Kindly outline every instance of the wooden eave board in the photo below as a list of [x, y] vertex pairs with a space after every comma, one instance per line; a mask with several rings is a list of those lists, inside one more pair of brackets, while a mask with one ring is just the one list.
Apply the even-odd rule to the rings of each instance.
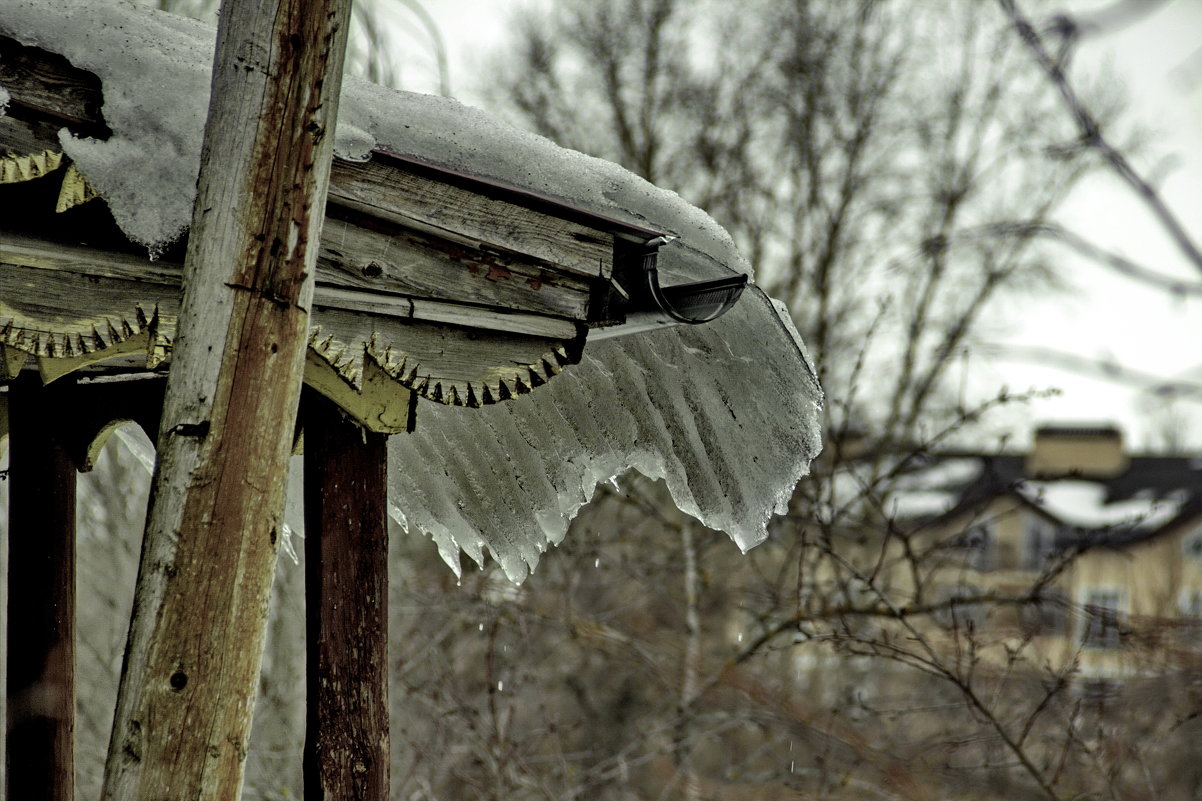
[[102, 92], [100, 80], [93, 74], [75, 67], [64, 57], [38, 48], [24, 45], [0, 35], [0, 84], [4, 85], [11, 97], [5, 114], [23, 120], [38, 119], [44, 127], [68, 127], [78, 134], [103, 138], [110, 134], [102, 115]]
[[584, 321], [588, 319], [589, 280], [559, 271], [551, 265], [508, 252], [483, 250], [361, 215], [331, 204], [328, 208], [321, 246], [318, 281], [321, 285], [411, 297], [478, 305]]
[[372, 160], [444, 183], [461, 187], [474, 193], [509, 202], [548, 215], [575, 222], [589, 229], [606, 232], [617, 238], [640, 243], [663, 235], [667, 232], [638, 225], [574, 205], [564, 200], [544, 195], [528, 190], [412, 157], [397, 154], [378, 148], [372, 152]]
[[[317, 289], [310, 345], [351, 389], [361, 389], [373, 363], [399, 384], [435, 402], [475, 406], [496, 402], [533, 389], [558, 374], [566, 365], [578, 361], [584, 337], [583, 324], [561, 318], [382, 295], [326, 285]], [[77, 370], [103, 371], [106, 364], [127, 372], [131, 353], [144, 354], [146, 369], [153, 369], [169, 357], [178, 315], [182, 268], [176, 264], [148, 261], [134, 256], [7, 233], [0, 237], [0, 344], [9, 356], [25, 352], [43, 360], [43, 373], [48, 379]], [[481, 321], [489, 321], [497, 330], [479, 328]]]
[[481, 194], [379, 161], [355, 162], [334, 159], [328, 202], [355, 210], [366, 216], [378, 218], [474, 247], [527, 256], [583, 277], [609, 279], [613, 268], [613, 234], [532, 210], [508, 201]]
[[[488, 267], [484, 275], [498, 284], [495, 292], [477, 292], [470, 284], [456, 283], [453, 290], [466, 290], [463, 299], [432, 293], [439, 283], [411, 273], [409, 286], [395, 291], [379, 280], [370, 287], [398, 294], [485, 304], [597, 323], [611, 323], [600, 310], [590, 315], [588, 299], [612, 291], [614, 237], [644, 240], [659, 233], [524, 190], [378, 150], [370, 162], [334, 161], [327, 215], [375, 233], [404, 226], [414, 236], [423, 232], [482, 255], [475, 262], [444, 248], [451, 258]], [[97, 76], [74, 67], [63, 57], [0, 36], [0, 78], [12, 96], [7, 116], [0, 118], [0, 157], [7, 151], [22, 157], [58, 149], [58, 129], [65, 124], [73, 133], [104, 138], [110, 134], [101, 114], [102, 90]], [[518, 299], [510, 287], [501, 286], [507, 271], [538, 293]], [[64, 187], [64, 207], [89, 199], [88, 187]], [[345, 272], [361, 271], [370, 264], [348, 264], [331, 252], [326, 255]], [[386, 254], [387, 242], [377, 250]]]

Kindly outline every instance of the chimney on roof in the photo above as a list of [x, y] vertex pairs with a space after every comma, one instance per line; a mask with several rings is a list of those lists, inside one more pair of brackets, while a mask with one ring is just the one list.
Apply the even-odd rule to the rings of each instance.
[[1097, 426], [1042, 426], [1036, 429], [1033, 446], [1026, 459], [1025, 473], [1032, 478], [1063, 478], [1076, 476], [1083, 478], [1110, 478], [1122, 474], [1127, 468], [1129, 460], [1124, 450], [1122, 433], [1115, 425]]

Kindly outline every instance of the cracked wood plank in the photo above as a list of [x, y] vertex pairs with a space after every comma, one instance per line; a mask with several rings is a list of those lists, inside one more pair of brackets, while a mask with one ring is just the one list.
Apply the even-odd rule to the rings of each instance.
[[613, 273], [613, 238], [612, 234], [435, 180], [384, 161], [356, 162], [335, 160], [329, 202], [474, 247], [482, 246], [508, 253], [523, 254], [585, 277], [608, 279]]

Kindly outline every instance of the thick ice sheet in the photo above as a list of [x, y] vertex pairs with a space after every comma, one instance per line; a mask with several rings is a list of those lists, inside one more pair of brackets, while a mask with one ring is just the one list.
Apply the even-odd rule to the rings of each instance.
[[[548, 544], [560, 541], [572, 514], [590, 497], [597, 483], [632, 468], [666, 480], [679, 507], [727, 533], [745, 550], [765, 537], [765, 522], [805, 472], [820, 446], [821, 392], [787, 313], [753, 286], [734, 310], [714, 324], [588, 344], [583, 362], [529, 396], [480, 411], [423, 404], [416, 435], [391, 439], [393, 514], [434, 537], [449, 564], [457, 568], [459, 547], [479, 561], [489, 550], [513, 580], [523, 579]], [[5, 0], [0, 33], [58, 53], [102, 78], [104, 116], [114, 135], [104, 142], [60, 133], [64, 150], [105, 198], [126, 235], [154, 251], [178, 237], [190, 222], [206, 110], [215, 31], [206, 25], [116, 0]], [[342, 158], [366, 159], [377, 148], [505, 183], [681, 238], [660, 252], [665, 283], [752, 272], [724, 231], [703, 212], [611, 163], [569, 151], [450, 99], [396, 92], [347, 78], [335, 147]]]
[[603, 342], [586, 350], [585, 361], [531, 395], [480, 410], [428, 405], [420, 410], [416, 434], [391, 439], [390, 490], [410, 523], [431, 534], [450, 565], [456, 567], [458, 547], [480, 562], [482, 549], [490, 550], [513, 580], [521, 580], [549, 543], [560, 542], [572, 515], [590, 498], [596, 485], [631, 468], [666, 481], [677, 507], [728, 533], [744, 551], [764, 539], [766, 522], [788, 496], [819, 448], [820, 393], [798, 348], [783, 346], [769, 299], [753, 288], [730, 313], [709, 325]]

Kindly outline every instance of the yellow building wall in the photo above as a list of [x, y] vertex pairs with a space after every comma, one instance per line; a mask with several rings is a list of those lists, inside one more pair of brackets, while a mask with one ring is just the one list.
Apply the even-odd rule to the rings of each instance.
[[[1058, 633], [1039, 635], [1025, 642], [1019, 624], [1020, 611], [1016, 607], [994, 609], [978, 637], [999, 646], [1023, 643], [1029, 663], [1064, 671], [1076, 660], [1082, 677], [1119, 678], [1168, 668], [1192, 643], [1181, 625], [1182, 608], [1191, 593], [1202, 593], [1202, 561], [1186, 554], [1185, 543], [1194, 537], [1202, 537], [1202, 521], [1195, 522], [1121, 549], [1097, 547], [1078, 554], [1047, 588], [1061, 593], [1068, 604], [1066, 625]], [[971, 527], [987, 524], [994, 534], [992, 569], [980, 572], [967, 567], [951, 550], [945, 566], [929, 575], [930, 584], [948, 590], [991, 592], [1010, 598], [1028, 593], [1041, 574], [1024, 568], [1028, 523], [1040, 515], [1013, 497], [1003, 497], [929, 532], [929, 541], [950, 543]], [[1089, 614], [1084, 610], [1093, 591], [1116, 591], [1120, 597], [1120, 635], [1118, 648], [1084, 647], [1084, 640]], [[994, 662], [1004, 658], [1004, 649], [1000, 646]]]

